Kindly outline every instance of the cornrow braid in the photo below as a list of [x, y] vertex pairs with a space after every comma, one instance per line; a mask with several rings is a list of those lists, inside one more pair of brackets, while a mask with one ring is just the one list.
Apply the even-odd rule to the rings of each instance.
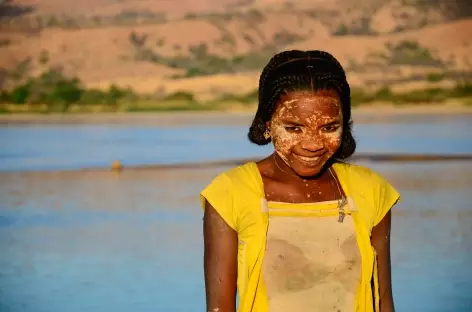
[[271, 71], [275, 68], [279, 66], [279, 65], [297, 58], [300, 59], [306, 58], [308, 56], [302, 51], [293, 50], [291, 51], [284, 51], [277, 54], [271, 58], [269, 62], [265, 67], [262, 72], [260, 76], [259, 83], [259, 90], [262, 89], [265, 82]]
[[346, 159], [354, 153], [356, 146], [351, 130], [352, 125], [351, 114], [350, 88], [343, 68], [336, 58], [327, 52], [318, 50], [308, 51], [291, 50], [281, 52], [272, 57], [261, 73], [259, 81], [258, 98], [258, 109], [249, 130], [248, 137], [251, 142], [260, 145], [267, 145], [272, 140], [264, 138], [264, 133], [266, 130], [266, 123], [270, 120], [280, 98], [283, 94], [288, 92], [308, 90], [312, 91], [323, 89], [334, 90], [339, 94], [342, 105], [343, 121], [343, 133], [342, 144], [335, 157], [339, 159]]
[[[282, 94], [289, 90], [286, 90], [287, 86], [293, 86], [298, 85], [300, 86], [309, 83], [302, 78], [306, 78], [305, 77], [293, 75], [289, 75], [285, 76], [280, 76], [273, 81], [268, 88], [271, 88], [266, 93], [262, 95], [269, 98], [264, 98], [264, 103], [276, 103]], [[266, 121], [270, 120], [271, 117], [275, 110], [276, 105], [269, 105], [266, 110]]]

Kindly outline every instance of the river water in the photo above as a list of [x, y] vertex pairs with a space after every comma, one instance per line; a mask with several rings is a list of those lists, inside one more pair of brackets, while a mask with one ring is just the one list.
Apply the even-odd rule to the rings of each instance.
[[[108, 125], [54, 125], [5, 126], [0, 128], [1, 148], [0, 157], [0, 312], [153, 311], [174, 312], [205, 311], [202, 264], [201, 213], [197, 193], [219, 172], [229, 167], [181, 169], [126, 170], [121, 173], [105, 171], [56, 171], [72, 169], [107, 166], [115, 158], [127, 165], [179, 163], [234, 158], [260, 157], [270, 152], [270, 147], [251, 146], [245, 138], [246, 127], [237, 125], [227, 126], [202, 124], [188, 127], [167, 128]], [[472, 305], [472, 201], [470, 189], [472, 184], [472, 161], [443, 162], [381, 163], [363, 163], [384, 175], [402, 193], [402, 202], [394, 208], [392, 242], [393, 287], [397, 311], [434, 312], [467, 312]], [[432, 122], [426, 118], [406, 122], [374, 123], [356, 125], [355, 134], [359, 143], [359, 152], [388, 153], [472, 153], [472, 118], [458, 118]]]

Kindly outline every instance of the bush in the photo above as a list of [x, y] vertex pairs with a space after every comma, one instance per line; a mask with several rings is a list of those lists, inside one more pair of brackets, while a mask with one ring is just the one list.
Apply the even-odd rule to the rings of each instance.
[[418, 90], [412, 91], [408, 93], [396, 94], [393, 100], [396, 103], [421, 103], [442, 102], [448, 98], [448, 94], [447, 90], [445, 90], [438, 88], [432, 88], [424, 90]]
[[472, 96], [472, 84], [467, 82], [459, 82], [451, 92], [451, 96], [454, 97], [467, 97]]
[[191, 13], [187, 13], [184, 15], [184, 19], [187, 20], [194, 20], [198, 18], [198, 17], [195, 13], [189, 12]]
[[0, 103], [8, 103], [10, 102], [11, 104], [10, 97], [10, 93], [9, 95], [8, 91], [4, 90], [0, 90]]
[[370, 102], [370, 101], [374, 100], [374, 96], [366, 93], [362, 90], [360, 89], [355, 88], [351, 89], [351, 105], [354, 107], [364, 103]]
[[96, 89], [89, 89], [84, 91], [81, 98], [79, 102], [81, 104], [96, 104], [115, 105], [121, 100], [126, 98], [130, 100], [134, 99], [137, 97], [131, 89], [124, 89], [119, 87], [115, 85], [111, 85], [107, 91]]
[[181, 101], [192, 102], [196, 102], [193, 94], [192, 94], [188, 92], [179, 91], [166, 96], [164, 99], [164, 100], [173, 101]]
[[107, 91], [96, 89], [85, 89], [79, 79], [65, 77], [60, 71], [50, 70], [35, 78], [31, 78], [26, 82], [19, 85], [9, 92], [4, 91], [1, 95], [2, 102], [8, 102], [18, 104], [44, 104], [56, 107], [58, 106], [67, 108], [71, 104], [103, 104], [114, 105], [120, 100], [126, 98], [131, 99], [137, 96], [129, 89], [123, 89], [113, 84]]
[[405, 40], [394, 44], [387, 44], [387, 47], [390, 51], [390, 63], [396, 65], [404, 65], [437, 66], [441, 66], [444, 64], [438, 59], [436, 59], [428, 49], [420, 46], [417, 42]]
[[26, 83], [14, 89], [10, 94], [4, 93], [5, 99], [5, 100], [10, 101], [15, 104], [22, 104], [26, 103], [28, 98], [30, 94], [31, 85], [30, 83]]
[[106, 101], [107, 93], [104, 91], [97, 89], [90, 89], [84, 91], [81, 98], [79, 102], [79, 104], [111, 104]]
[[41, 65], [44, 65], [48, 63], [49, 61], [49, 53], [45, 50], [41, 51], [41, 52], [38, 60]]
[[445, 74], [443, 73], [429, 73], [426, 78], [428, 82], [438, 82], [443, 80], [445, 76]]
[[250, 104], [257, 103], [258, 99], [258, 91], [257, 89], [255, 90], [250, 92], [246, 94], [239, 95], [235, 94], [225, 94], [216, 101], [221, 102], [238, 102], [244, 104]]
[[69, 80], [65, 79], [65, 80], [58, 81], [56, 85], [54, 86], [49, 94], [45, 94], [43, 101], [41, 101], [42, 103], [49, 104], [63, 103], [70, 104], [78, 102], [82, 96], [84, 90], [79, 86], [80, 82], [76, 79]]
[[336, 36], [343, 36], [348, 34], [348, 29], [346, 25], [345, 24], [341, 24], [341, 26], [340, 24], [334, 32], [333, 35]]
[[204, 72], [198, 68], [196, 68], [192, 67], [192, 68], [187, 69], [186, 77], [192, 77], [201, 76], [205, 75], [205, 72]]
[[7, 39], [0, 39], [0, 47], [9, 46], [11, 44], [11, 40]]
[[242, 101], [244, 103], [248, 103], [257, 102], [258, 100], [258, 89], [253, 90], [255, 91], [250, 92], [243, 96]]
[[393, 95], [391, 91], [388, 87], [384, 87], [382, 88], [376, 92], [375, 97], [376, 99], [381, 100], [389, 100], [391, 99]]

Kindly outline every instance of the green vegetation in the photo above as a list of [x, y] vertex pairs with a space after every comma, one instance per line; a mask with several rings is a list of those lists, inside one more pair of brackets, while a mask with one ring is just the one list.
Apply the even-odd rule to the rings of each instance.
[[79, 79], [66, 77], [61, 71], [55, 70], [50, 70], [37, 77], [27, 79], [9, 91], [5, 90], [0, 91], [0, 102], [4, 103], [36, 105], [46, 105], [49, 111], [67, 111], [70, 105], [75, 104], [87, 105], [88, 104], [115, 105], [118, 101], [126, 98], [131, 99], [136, 96], [130, 89], [122, 89], [113, 85], [106, 91], [95, 89], [87, 89], [83, 87]]
[[371, 23], [371, 18], [366, 16], [364, 16], [357, 20], [353, 20], [349, 26], [342, 22], [336, 27], [333, 33], [333, 35], [337, 36], [354, 35], [371, 35], [374, 33], [373, 32], [370, 25]]
[[258, 90], [254, 90], [254, 91], [242, 95], [230, 94], [225, 94], [215, 101], [217, 102], [224, 103], [228, 102], [233, 103], [239, 103], [247, 105], [251, 105], [252, 104], [257, 103], [258, 97]]
[[453, 88], [429, 88], [422, 90], [416, 90], [408, 92], [398, 93], [394, 93], [387, 87], [382, 88], [374, 93], [367, 93], [358, 89], [351, 90], [351, 97], [352, 105], [356, 106], [376, 101], [388, 102], [396, 104], [410, 104], [433, 103], [441, 103], [448, 99], [457, 98], [468, 98], [472, 97], [472, 83], [468, 82], [460, 82]]
[[[133, 112], [156, 111], [187, 111], [224, 110], [235, 106], [252, 108], [257, 102], [258, 94], [257, 90], [244, 94], [223, 94], [219, 97], [208, 101], [201, 102], [191, 92], [179, 91], [171, 94], [153, 95], [136, 94], [132, 89], [112, 85], [106, 90], [86, 88], [79, 79], [67, 77], [60, 71], [51, 69], [37, 77], [22, 79], [13, 89], [0, 91], [0, 113], [17, 112], [36, 112], [40, 113], [57, 112], [96, 112], [105, 111], [109, 112], [120, 111]], [[363, 90], [352, 88], [351, 93], [352, 106], [357, 106], [363, 104], [377, 102], [385, 102], [397, 104], [411, 104], [440, 103], [452, 98], [461, 98], [465, 103], [469, 103], [472, 98], [472, 83], [465, 80], [452, 88], [431, 88], [401, 93], [393, 92], [389, 87], [384, 87], [374, 92], [367, 93]], [[431, 75], [426, 78], [430, 81], [441, 79], [445, 76], [438, 74]], [[24, 69], [17, 68], [16, 75]]]
[[347, 26], [344, 24], [340, 24], [334, 32], [333, 35], [340, 36], [348, 35], [349, 34]]
[[38, 62], [42, 65], [44, 65], [48, 63], [49, 61], [49, 57], [50, 59], [48, 51], [44, 50], [42, 51], [41, 52], [39, 56]]
[[180, 91], [163, 96], [136, 94], [133, 90], [112, 85], [106, 90], [84, 87], [79, 79], [67, 77], [59, 70], [50, 69], [39, 76], [30, 78], [21, 78], [20, 74], [25, 73], [22, 67], [13, 72], [5, 74], [15, 74], [16, 86], [9, 90], [0, 90], [0, 113], [17, 112], [36, 112], [40, 113], [57, 112], [68, 112], [125, 111], [129, 112], [156, 111], [210, 110], [221, 109], [223, 105], [227, 105], [231, 103], [246, 105], [254, 103], [257, 99], [257, 93], [252, 92], [244, 95], [224, 95], [220, 98], [208, 102], [200, 103], [191, 92]]
[[429, 73], [426, 78], [428, 82], [437, 82], [442, 81], [445, 77], [445, 73]]
[[93, 28], [111, 26], [127, 26], [147, 24], [159, 24], [167, 22], [166, 12], [154, 12], [145, 10], [141, 11], [131, 10], [124, 10], [114, 15], [79, 15], [75, 14], [71, 15], [64, 14], [56, 15], [37, 15], [31, 16], [27, 15], [21, 16], [4, 16], [0, 22], [0, 26], [4, 26], [11, 30], [19, 30], [40, 31], [47, 28], [78, 29]]
[[405, 40], [395, 44], [387, 43], [387, 47], [389, 51], [389, 60], [391, 65], [399, 65], [422, 66], [428, 66], [443, 67], [444, 65], [441, 60], [435, 58], [432, 54], [428, 49], [421, 46], [416, 42], [412, 41]]
[[218, 109], [218, 107], [209, 105], [205, 103], [202, 104], [194, 100], [189, 101], [185, 100], [172, 99], [168, 100], [162, 99], [145, 99], [134, 102], [133, 104], [127, 103], [116, 109], [118, 110], [128, 112], [160, 112], [183, 111], [206, 111]]
[[232, 73], [250, 70], [260, 70], [275, 52], [276, 48], [272, 46], [267, 46], [259, 50], [242, 55], [236, 55], [226, 58], [208, 52], [207, 45], [204, 43], [189, 48], [190, 56], [181, 56], [167, 57], [154, 52], [150, 49], [145, 48], [137, 50], [136, 59], [139, 60], [163, 64], [172, 68], [187, 70], [185, 74], [172, 76], [174, 79], [186, 77], [207, 76], [222, 73]]
[[[421, 46], [418, 42], [405, 40], [394, 43], [388, 41], [386, 44], [387, 51], [383, 52], [374, 51], [369, 53], [366, 61], [364, 65], [372, 67], [381, 68], [388, 66], [392, 67], [399, 66], [419, 66], [433, 68], [437, 71], [439, 69], [442, 71], [446, 71], [448, 63], [436, 58], [430, 50]], [[435, 72], [428, 75], [426, 78], [428, 82], [438, 82], [445, 78], [445, 74]], [[356, 68], [356, 71], [367, 70], [365, 66]], [[424, 77], [420, 77], [422, 80]]]
[[200, 102], [196, 100], [193, 94], [181, 91], [170, 94], [160, 99], [144, 98], [139, 100], [128, 106], [124, 107], [123, 111], [132, 112], [161, 111], [205, 111], [224, 110], [233, 105], [238, 105], [252, 107], [257, 101], [257, 89], [255, 91], [240, 95], [230, 94], [225, 94], [215, 99], [204, 102]]
[[11, 44], [11, 40], [7, 39], [0, 39], [0, 47], [10, 46], [9, 45]]
[[[60, 112], [113, 112], [120, 111], [125, 112], [178, 111], [199, 111], [224, 110], [235, 106], [253, 108], [257, 103], [257, 90], [242, 95], [232, 94], [224, 94], [218, 98], [204, 102], [197, 101], [193, 94], [181, 91], [159, 98], [145, 95], [137, 96], [129, 90], [121, 89], [115, 86], [106, 91], [91, 89], [86, 90], [78, 88], [74, 79], [64, 82], [52, 90], [50, 94], [44, 93], [42, 102], [31, 103], [31, 85], [25, 85], [19, 86], [9, 93], [4, 92], [0, 93], [0, 113], [21, 112], [35, 112], [39, 113]], [[466, 105], [472, 105], [472, 83], [459, 83], [456, 87], [447, 89], [433, 88], [402, 93], [393, 93], [388, 87], [382, 88], [371, 94], [359, 89], [351, 89], [351, 98], [353, 107], [374, 102], [381, 102], [392, 103], [397, 105], [414, 104], [441, 103], [449, 99], [461, 98]], [[135, 97], [128, 97], [130, 92]]]
[[[189, 55], [166, 56], [154, 51], [152, 48], [146, 45], [147, 39], [147, 34], [139, 34], [133, 31], [129, 36], [129, 40], [135, 49], [135, 60], [161, 64], [177, 69], [182, 69], [187, 72], [182, 75], [176, 75], [170, 78], [179, 78], [188, 77], [205, 76], [223, 73], [233, 73], [254, 70], [261, 70], [267, 62], [282, 47], [305, 39], [298, 35], [285, 31], [280, 31], [274, 34], [270, 44], [266, 44], [261, 47], [257, 47], [245, 54], [234, 54], [231, 56], [225, 57], [210, 52], [206, 43], [202, 43], [188, 48]], [[235, 42], [231, 34], [225, 31], [219, 41], [219, 44], [227, 46], [232, 51], [235, 47]]]
[[226, 22], [237, 19], [239, 20], [243, 20], [250, 24], [259, 23], [265, 21], [266, 17], [262, 12], [256, 9], [252, 9], [246, 12], [242, 11], [220, 12], [201, 13], [197, 13], [191, 12], [185, 14], [183, 18], [185, 20], [195, 20], [200, 19], [211, 20], [215, 21], [216, 20]]

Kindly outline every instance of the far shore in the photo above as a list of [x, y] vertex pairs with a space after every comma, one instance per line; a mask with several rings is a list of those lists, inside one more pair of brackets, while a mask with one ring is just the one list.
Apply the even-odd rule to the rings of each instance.
[[[257, 107], [227, 111], [190, 111], [180, 112], [176, 111], [162, 112], [120, 112], [112, 113], [108, 112], [98, 113], [52, 113], [48, 114], [30, 113], [0, 114], [0, 125], [23, 125], [44, 124], [49, 125], [96, 124], [147, 126], [172, 126], [203, 125], [207, 123], [211, 125], [245, 125], [251, 122]], [[408, 121], [408, 117], [434, 117], [435, 119], [449, 116], [468, 115], [472, 116], [472, 105], [456, 105], [448, 103], [444, 104], [404, 105], [398, 106], [386, 104], [374, 105], [364, 105], [353, 109], [353, 119], [355, 123], [374, 123], [397, 118], [401, 121]]]

